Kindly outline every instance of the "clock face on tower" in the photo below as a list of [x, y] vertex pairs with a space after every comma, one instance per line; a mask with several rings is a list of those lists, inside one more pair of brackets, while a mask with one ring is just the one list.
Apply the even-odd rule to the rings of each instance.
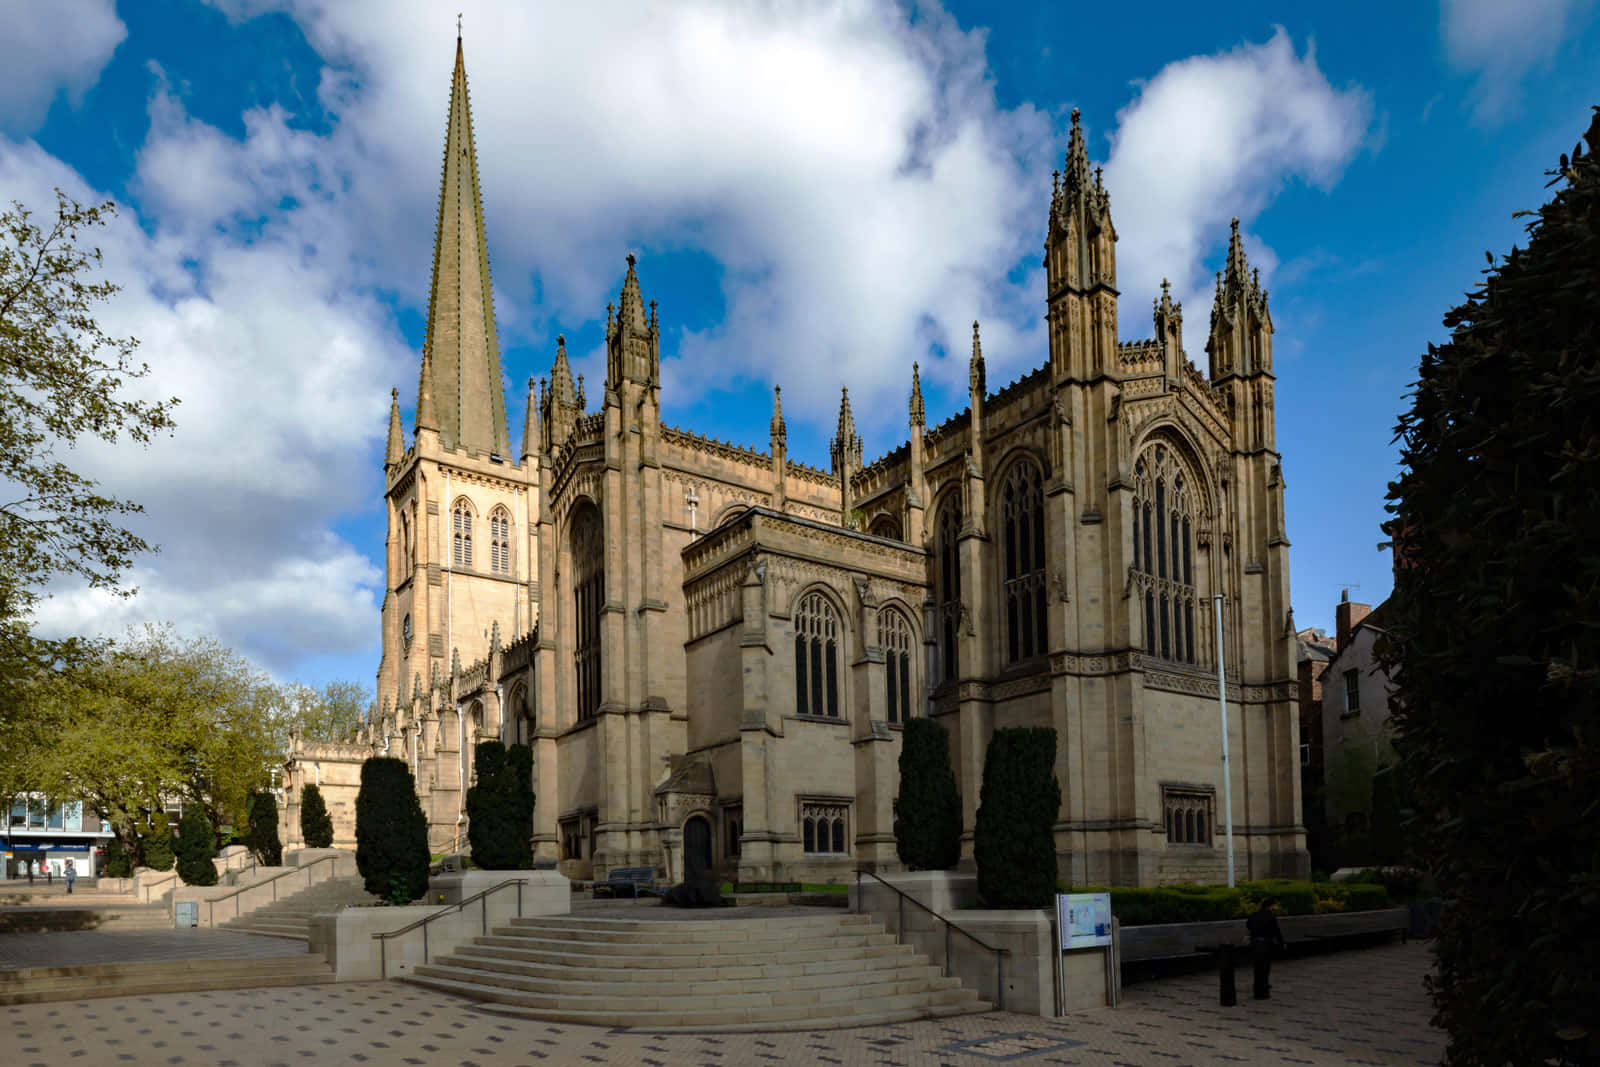
[[412, 641], [413, 635], [413, 626], [410, 614], [406, 614], [403, 619], [402, 626], [402, 637], [404, 646], [408, 649]]

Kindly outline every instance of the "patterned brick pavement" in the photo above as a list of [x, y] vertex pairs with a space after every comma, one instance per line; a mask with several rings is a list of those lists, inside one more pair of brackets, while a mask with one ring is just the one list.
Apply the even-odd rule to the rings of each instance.
[[1440, 1063], [1445, 1039], [1426, 1024], [1429, 1011], [1420, 979], [1430, 964], [1427, 945], [1416, 942], [1280, 962], [1274, 969], [1274, 999], [1257, 1003], [1246, 993], [1236, 1008], [1220, 1008], [1214, 974], [1174, 978], [1128, 987], [1122, 1007], [1053, 1020], [1004, 1012], [847, 1030], [728, 1034], [659, 1034], [555, 1024], [486, 1014], [472, 1002], [395, 983], [370, 983], [123, 998], [0, 1008], [7, 1065], [126, 1064], [262, 1067], [280, 1064], [460, 1065], [543, 1064], [741, 1065], [790, 1064], [965, 1067], [999, 1063], [1031, 1065], [1234, 1065], [1238, 1064], [1429, 1065]]

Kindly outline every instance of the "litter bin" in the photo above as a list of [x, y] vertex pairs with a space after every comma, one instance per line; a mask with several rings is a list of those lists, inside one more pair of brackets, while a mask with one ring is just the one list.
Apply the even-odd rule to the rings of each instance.
[[180, 901], [175, 904], [175, 928], [193, 928], [198, 926], [198, 901]]

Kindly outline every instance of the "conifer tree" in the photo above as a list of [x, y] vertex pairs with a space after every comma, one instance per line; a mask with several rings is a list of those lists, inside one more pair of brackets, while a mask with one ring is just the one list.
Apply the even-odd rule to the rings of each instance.
[[146, 833], [142, 839], [142, 857], [145, 866], [155, 870], [165, 871], [173, 868], [174, 863], [173, 840], [167, 816], [164, 812], [156, 812], [150, 817]]
[[948, 732], [931, 718], [910, 718], [904, 725], [899, 766], [899, 793], [895, 802], [894, 830], [899, 858], [911, 870], [940, 870], [953, 868], [960, 859], [961, 810], [959, 793], [950, 758]]
[[987, 749], [975, 829], [974, 850], [979, 892], [985, 902], [994, 907], [1043, 907], [1052, 905], [1058, 880], [1053, 828], [1061, 802], [1060, 786], [1054, 774], [1056, 735], [1052, 727], [1033, 728], [1004, 728], [995, 730]]
[[332, 845], [334, 834], [333, 822], [328, 812], [319, 787], [315, 784], [307, 784], [302, 791], [300, 814], [300, 829], [305, 845], [310, 848], [328, 848]]
[[1378, 657], [1395, 686], [1396, 748], [1417, 815], [1406, 829], [1447, 901], [1434, 944], [1438, 973], [1428, 983], [1451, 1064], [1600, 1063], [1600, 970], [1600, 884], [1595, 875], [1600, 848], [1600, 493], [1600, 132], [1599, 107], [1581, 145], [1560, 160], [1554, 197], [1533, 215], [1527, 246], [1489, 265], [1484, 282], [1444, 318], [1452, 338], [1423, 354], [1409, 409], [1399, 420], [1403, 473], [1390, 489], [1397, 580]]
[[127, 878], [132, 874], [133, 863], [126, 850], [119, 836], [113, 836], [108, 844], [106, 857], [102, 872], [103, 876], [110, 878]]
[[217, 884], [218, 876], [213, 860], [217, 853], [215, 834], [201, 807], [194, 804], [185, 810], [180, 821], [180, 832], [175, 846], [178, 874], [186, 885], [210, 886]]
[[468, 790], [466, 804], [469, 821], [468, 836], [473, 863], [485, 870], [509, 870], [528, 869], [532, 866], [531, 821], [534, 803], [531, 776], [532, 754], [526, 745], [514, 745], [508, 750], [498, 739], [478, 743], [475, 750], [476, 784]]
[[415, 791], [413, 775], [405, 761], [387, 757], [371, 757], [363, 764], [356, 808], [357, 864], [367, 891], [394, 904], [404, 904], [426, 895], [430, 856], [427, 839], [427, 823]]
[[278, 816], [276, 800], [271, 794], [258, 792], [250, 795], [248, 802], [248, 819], [245, 843], [262, 866], [279, 866], [282, 861], [282, 846], [278, 830]]

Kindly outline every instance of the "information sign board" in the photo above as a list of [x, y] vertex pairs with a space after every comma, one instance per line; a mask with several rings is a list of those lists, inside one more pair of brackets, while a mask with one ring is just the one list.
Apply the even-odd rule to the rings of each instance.
[[1057, 894], [1058, 925], [1062, 950], [1110, 946], [1112, 940], [1110, 893]]

